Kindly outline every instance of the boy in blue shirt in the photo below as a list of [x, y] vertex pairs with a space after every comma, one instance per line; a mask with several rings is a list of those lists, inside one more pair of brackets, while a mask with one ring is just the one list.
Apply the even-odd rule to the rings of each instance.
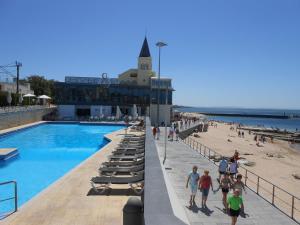
[[200, 178], [198, 171], [197, 173], [198, 168], [197, 166], [193, 166], [193, 168], [191, 172], [189, 173], [186, 185], [186, 187], [187, 189], [189, 185], [190, 187], [191, 193], [190, 202], [190, 207], [189, 205], [190, 209], [194, 203], [195, 205], [195, 197], [197, 192], [198, 186], [199, 176]]

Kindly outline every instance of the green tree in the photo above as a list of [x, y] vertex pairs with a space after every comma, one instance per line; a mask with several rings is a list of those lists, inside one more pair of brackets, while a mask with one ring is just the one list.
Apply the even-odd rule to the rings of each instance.
[[27, 82], [30, 83], [31, 88], [34, 92], [34, 94], [38, 96], [41, 95], [47, 95], [51, 97], [53, 97], [54, 93], [54, 80], [47, 80], [44, 76], [34, 75], [30, 75], [32, 76], [28, 76], [26, 79]]

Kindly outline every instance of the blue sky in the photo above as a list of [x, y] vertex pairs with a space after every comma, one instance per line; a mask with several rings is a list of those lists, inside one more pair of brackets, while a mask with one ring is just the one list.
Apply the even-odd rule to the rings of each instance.
[[21, 77], [31, 74], [39, 74], [52, 79], [63, 80], [65, 75], [86, 76], [97, 76], [106, 71], [110, 77], [115, 77], [126, 69], [136, 67], [138, 55], [146, 32], [153, 60], [153, 69], [157, 71], [158, 51], [155, 45], [156, 41], [163, 40], [169, 44], [162, 51], [162, 73], [173, 78], [173, 85], [176, 90], [173, 103], [196, 106], [224, 106], [278, 108], [300, 108], [300, 0], [196, 0], [184, 1], [180, 0], [150, 1], [139, 0], [131, 1], [112, 0], [108, 1], [90, 0], [82, 1], [50, 0], [0, 0], [0, 66], [18, 60], [22, 62]]

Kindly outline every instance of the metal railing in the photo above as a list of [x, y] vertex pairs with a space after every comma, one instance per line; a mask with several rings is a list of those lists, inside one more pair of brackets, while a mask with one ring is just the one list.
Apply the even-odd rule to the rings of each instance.
[[[277, 208], [295, 221], [300, 224], [300, 198], [299, 198], [274, 184], [271, 182], [261, 177], [253, 172], [242, 166], [239, 166], [239, 173], [243, 175], [245, 185], [251, 190]], [[195, 140], [190, 137], [187, 137], [182, 141], [200, 154], [204, 157], [211, 161], [217, 166], [217, 162], [222, 156], [222, 155], [208, 147]]]
[[18, 201], [17, 186], [17, 182], [15, 181], [6, 181], [8, 182], [4, 182], [0, 183], [0, 186], [12, 184], [14, 185], [14, 196], [9, 197], [4, 199], [0, 199], [0, 205], [2, 202], [11, 201], [9, 200], [14, 200], [14, 210], [3, 214], [0, 214], [0, 220], [5, 218], [18, 210]]

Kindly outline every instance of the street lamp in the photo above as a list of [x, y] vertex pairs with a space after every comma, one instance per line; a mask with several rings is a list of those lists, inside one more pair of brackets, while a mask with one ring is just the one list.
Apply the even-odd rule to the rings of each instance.
[[158, 127], [160, 123], [159, 122], [159, 113], [160, 97], [160, 60], [161, 48], [165, 46], [167, 46], [167, 44], [161, 41], [160, 41], [156, 43], [156, 45], [159, 49], [159, 59], [158, 74], [158, 80], [157, 95], [157, 125]]

